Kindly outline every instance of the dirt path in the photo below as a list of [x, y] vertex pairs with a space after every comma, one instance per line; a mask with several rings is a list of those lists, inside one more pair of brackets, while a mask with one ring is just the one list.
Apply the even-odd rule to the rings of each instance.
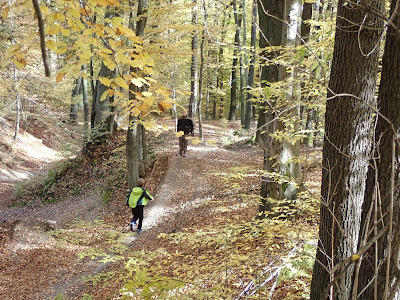
[[[54, 227], [62, 227], [77, 218], [87, 221], [92, 221], [103, 214], [103, 208], [100, 204], [100, 196], [95, 193], [87, 195], [83, 195], [71, 201], [66, 201], [53, 205], [36, 206], [35, 208], [8, 208], [0, 211], [0, 220], [18, 220], [10, 230], [13, 230], [12, 240], [7, 242], [7, 248], [0, 253], [0, 263], [3, 267], [0, 271], [0, 299], [54, 299], [57, 295], [61, 294], [69, 299], [80, 299], [88, 285], [82, 281], [82, 276], [88, 276], [97, 274], [109, 266], [92, 260], [76, 261], [76, 254], [79, 250], [72, 247], [57, 248], [53, 241], [45, 232]], [[155, 243], [160, 232], [175, 232], [197, 223], [201, 224], [207, 219], [209, 212], [209, 207], [203, 205], [217, 193], [210, 182], [208, 172], [213, 171], [227, 169], [233, 165], [245, 164], [249, 162], [249, 153], [240, 153], [227, 150], [219, 146], [210, 144], [190, 145], [187, 157], [178, 157], [174, 155], [177, 151], [177, 143], [173, 138], [164, 179], [154, 195], [156, 199], [145, 208], [145, 216], [143, 226], [143, 234], [139, 235], [133, 233], [125, 240], [128, 246], [134, 248], [156, 247]], [[121, 211], [125, 213], [122, 223], [116, 228], [123, 232], [128, 232], [128, 221], [130, 217], [130, 213], [121, 201]], [[206, 138], [211, 139], [216, 137], [215, 128], [211, 125], [205, 128]], [[30, 274], [34, 274], [35, 278], [29, 283]], [[149, 178], [150, 182], [156, 178]]]
[[[170, 204], [174, 202], [173, 196], [185, 193], [188, 199], [195, 200], [204, 189], [205, 183], [205, 179], [202, 173], [200, 162], [193, 151], [187, 158], [173, 156], [169, 157], [165, 177], [158, 191], [154, 196], [154, 200], [145, 209], [145, 213], [143, 225], [143, 233], [139, 235], [135, 233], [131, 233], [126, 239], [126, 245], [131, 248], [139, 244], [144, 240], [155, 239], [158, 233], [166, 230], [171, 224], [165, 223], [167, 217], [175, 219], [187, 208], [179, 207], [171, 207]], [[39, 294], [37, 299], [53, 300], [57, 295], [61, 294], [68, 299], [79, 299], [79, 295], [83, 294], [87, 286], [82, 280], [82, 271], [86, 277], [93, 276], [102, 272], [110, 267], [111, 263], [103, 263], [90, 260], [89, 264], [80, 264], [80, 273], [76, 274], [68, 274], [64, 271], [60, 273], [59, 279], [53, 283], [51, 289]], [[127, 219], [130, 219], [130, 215], [127, 211]], [[194, 200], [191, 204], [191, 206], [196, 202]], [[176, 231], [176, 228], [171, 229]]]

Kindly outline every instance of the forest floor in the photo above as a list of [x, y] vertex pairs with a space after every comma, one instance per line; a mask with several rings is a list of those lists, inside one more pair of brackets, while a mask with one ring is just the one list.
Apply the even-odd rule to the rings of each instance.
[[[120, 299], [121, 287], [134, 278], [131, 273], [130, 279], [122, 263], [116, 257], [128, 249], [131, 254], [164, 252], [172, 254], [165, 261], [162, 278], [180, 277], [199, 270], [193, 278], [205, 276], [201, 290], [223, 280], [218, 276], [214, 277], [200, 269], [215, 260], [214, 269], [227, 258], [227, 250], [222, 254], [215, 250], [196, 243], [205, 237], [218, 237], [219, 231], [241, 224], [244, 232], [249, 232], [244, 224], [254, 224], [257, 213], [262, 164], [262, 150], [248, 143], [250, 136], [239, 129], [239, 124], [210, 121], [204, 123], [204, 142], [190, 145], [187, 157], [177, 157], [178, 143], [173, 131], [174, 121], [165, 118], [163, 122], [170, 130], [149, 141], [153, 151], [153, 166], [146, 176], [146, 187], [155, 198], [145, 209], [143, 233], [139, 235], [129, 230], [130, 210], [125, 206], [126, 184], [124, 160], [124, 132], [117, 134], [104, 145], [96, 146], [73, 158], [68, 158], [62, 153], [67, 138], [75, 138], [77, 142], [69, 144], [70, 150], [79, 149], [78, 125], [58, 124], [57, 131], [38, 121], [33, 132], [23, 134], [16, 143], [11, 140], [10, 129], [0, 132], [0, 146], [14, 157], [0, 157], [0, 299], [69, 299], [81, 299], [85, 295], [91, 295], [96, 299]], [[234, 298], [240, 295], [255, 275], [262, 276], [268, 264], [282, 265], [282, 258], [294, 248], [303, 249], [305, 244], [314, 244], [317, 225], [317, 211], [314, 204], [310, 206], [301, 206], [296, 213], [286, 213], [288, 222], [272, 224], [259, 238], [251, 237], [252, 244], [246, 239], [247, 246], [233, 240], [236, 248], [232, 257], [230, 284], [236, 288], [228, 293]], [[272, 280], [257, 288], [265, 293], [271, 291], [272, 299], [302, 299], [309, 283], [309, 272], [295, 276]], [[305, 149], [307, 172], [307, 186], [313, 193], [318, 194], [320, 179], [320, 149]], [[214, 299], [219, 298], [204, 294], [190, 299]], [[240, 257], [242, 267], [247, 266], [245, 271], [234, 261], [233, 257]], [[129, 299], [149, 299], [139, 293]], [[156, 267], [161, 263], [159, 257], [150, 263]], [[46, 171], [57, 162], [58, 171]], [[110, 250], [113, 245], [122, 248]], [[252, 254], [244, 258], [243, 252]], [[256, 253], [262, 257], [250, 257]], [[123, 262], [130, 260], [125, 256]], [[217, 295], [214, 289], [211, 295]]]

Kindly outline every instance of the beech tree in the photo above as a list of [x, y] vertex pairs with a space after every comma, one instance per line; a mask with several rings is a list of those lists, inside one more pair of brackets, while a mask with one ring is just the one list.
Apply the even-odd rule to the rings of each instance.
[[192, 34], [191, 49], [192, 49], [191, 60], [191, 65], [190, 69], [191, 73], [191, 94], [188, 107], [188, 113], [189, 117], [196, 117], [197, 104], [198, 98], [198, 59], [199, 61], [198, 54], [198, 32], [197, 28], [198, 18], [198, 5], [197, 0], [193, 0], [192, 17], [192, 25], [195, 27]]
[[299, 42], [301, 7], [299, 1], [268, 1], [259, 1], [258, 9], [261, 29], [260, 38], [260, 48], [264, 49], [262, 55], [264, 60], [261, 66], [261, 76], [263, 91], [261, 108], [259, 113], [258, 126], [259, 134], [264, 152], [264, 175], [262, 179], [261, 192], [262, 202], [260, 206], [260, 212], [271, 211], [270, 199], [284, 199], [293, 200], [297, 193], [297, 183], [301, 178], [301, 168], [299, 163], [300, 151], [300, 142], [297, 136], [299, 129], [299, 118], [298, 107], [299, 87], [294, 78], [296, 73], [294, 67], [278, 62], [284, 51], [283, 47], [287, 47], [291, 56], [295, 56], [297, 46]]
[[[129, 121], [127, 133], [126, 146], [127, 167], [128, 173], [128, 189], [130, 190], [137, 185], [136, 183], [140, 176], [144, 176], [139, 167], [139, 161], [141, 161], [143, 166], [146, 157], [143, 153], [147, 151], [146, 147], [145, 132], [144, 127], [139, 124], [134, 112], [130, 110], [129, 113]], [[138, 37], [143, 37], [147, 19], [147, 14], [148, 0], [141, 0], [138, 2], [137, 19], [135, 32]], [[130, 89], [132, 92], [129, 96], [130, 100], [135, 101], [140, 94], [141, 90], [136, 84], [130, 83]], [[131, 73], [139, 73], [139, 69], [131, 66]]]
[[362, 210], [362, 217], [358, 244], [358, 248], [365, 250], [360, 259], [355, 272], [353, 288], [353, 295], [363, 299], [400, 299], [400, 281], [398, 260], [400, 240], [399, 234], [400, 206], [399, 198], [400, 194], [400, 145], [399, 141], [400, 123], [399, 113], [400, 107], [400, 58], [399, 48], [400, 44], [398, 29], [400, 25], [399, 6], [398, 0], [392, 0], [391, 5], [390, 16], [391, 22], [387, 24], [387, 30], [382, 64], [381, 81], [378, 94], [376, 124], [374, 132], [372, 161], [370, 161], [366, 185], [366, 193]]
[[80, 92], [82, 80], [81, 76], [80, 76], [74, 80], [74, 85], [71, 97], [71, 100], [70, 115], [69, 117], [71, 122], [77, 122], [79, 106], [78, 99]]
[[[338, 4], [335, 42], [326, 108], [321, 197], [319, 237], [316, 259], [313, 274], [310, 299], [320, 300], [325, 299], [351, 299], [351, 292], [353, 284], [354, 265], [342, 263], [357, 252], [357, 247], [361, 222], [361, 209], [365, 193], [365, 182], [370, 154], [371, 137], [370, 133], [373, 114], [374, 98], [379, 51], [379, 46], [383, 25], [382, 19], [379, 14], [383, 15], [384, 1], [365, 2], [361, 1], [359, 6], [348, 5], [346, 1], [340, 0]], [[362, 7], [371, 7], [378, 13], [366, 14]]]
[[[259, 44], [261, 49], [263, 49], [262, 56], [271, 61], [276, 53], [266, 51], [266, 47], [281, 46], [281, 38], [283, 30], [284, 4], [281, 0], [264, 0], [258, 2], [258, 11], [260, 28], [261, 30]], [[270, 151], [273, 141], [271, 134], [274, 130], [274, 122], [275, 114], [270, 108], [272, 107], [267, 107], [268, 103], [262, 96], [262, 102], [260, 107], [257, 128], [263, 127], [262, 131], [258, 131], [261, 141], [264, 153], [264, 170], [273, 170], [273, 164], [274, 154]], [[271, 205], [268, 198], [275, 198], [280, 192], [279, 185], [271, 179], [268, 173], [262, 177], [261, 190], [262, 203], [260, 205], [260, 212], [271, 211]], [[272, 83], [279, 81], [279, 67], [275, 64], [261, 63], [260, 67], [262, 87], [266, 87]]]
[[250, 129], [252, 114], [252, 104], [253, 104], [252, 100], [253, 96], [252, 94], [252, 90], [254, 86], [255, 67], [256, 57], [256, 48], [257, 30], [256, 26], [257, 22], [257, 1], [253, 0], [252, 7], [251, 36], [250, 51], [251, 55], [250, 64], [248, 71], [247, 84], [245, 102], [245, 108], [244, 129]]
[[242, 16], [239, 12], [237, 5], [236, 0], [232, 1], [233, 12], [235, 23], [236, 30], [235, 28], [234, 48], [233, 59], [231, 77], [231, 87], [230, 102], [230, 106], [228, 120], [231, 121], [235, 121], [236, 117], [237, 100], [238, 84], [240, 76], [238, 80], [237, 72], [239, 60], [239, 52], [241, 44], [240, 40], [241, 40], [240, 36], [242, 23]]

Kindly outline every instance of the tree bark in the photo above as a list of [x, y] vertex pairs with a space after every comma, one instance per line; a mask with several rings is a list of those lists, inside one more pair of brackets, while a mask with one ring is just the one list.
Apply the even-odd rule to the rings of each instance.
[[233, 6], [235, 23], [236, 27], [234, 43], [235, 48], [234, 48], [232, 68], [231, 79], [231, 88], [230, 107], [228, 119], [230, 121], [235, 121], [236, 117], [237, 98], [238, 84], [237, 70], [239, 59], [240, 37], [241, 28], [241, 24], [242, 18], [239, 16], [236, 3], [236, 0], [233, 0], [232, 3]]
[[[111, 113], [113, 109], [110, 103], [110, 97], [107, 95], [104, 100], [101, 100], [102, 95], [110, 88], [103, 84], [98, 80], [97, 80], [95, 89], [95, 93], [93, 95], [93, 107], [92, 112], [93, 114], [92, 118], [93, 122], [92, 139], [93, 141], [98, 142], [104, 139], [107, 139], [110, 132], [111, 124], [115, 123], [114, 122], [114, 117]], [[108, 68], [102, 63], [100, 70], [99, 77], [113, 78], [114, 72]], [[115, 12], [113, 11], [106, 11], [105, 18], [113, 19]]]
[[[83, 109], [84, 117], [83, 115], [84, 123], [84, 143], [87, 143], [89, 140], [89, 112], [88, 93], [88, 87], [87, 80], [86, 76], [82, 76], [82, 87], [83, 105]], [[82, 67], [82, 71], [85, 75], [86, 73], [86, 65], [85, 63]]]
[[[198, 97], [198, 40], [198, 33], [197, 29], [193, 31], [192, 42], [192, 50], [191, 73], [191, 95], [188, 107], [188, 113], [189, 117], [194, 118], [196, 117], [196, 109]], [[198, 11], [197, 0], [192, 0], [194, 4], [192, 12], [192, 22], [193, 26], [197, 26], [198, 16]]]
[[[283, 129], [293, 135], [292, 140], [283, 139], [281, 148], [282, 152], [280, 153], [281, 167], [280, 174], [288, 176], [288, 184], [284, 190], [284, 198], [288, 200], [295, 200], [298, 190], [298, 183], [301, 182], [302, 172], [299, 160], [301, 154], [300, 147], [300, 139], [294, 137], [300, 130], [300, 109], [299, 105], [301, 92], [300, 84], [295, 80], [297, 73], [296, 69], [290, 72], [285, 69], [287, 68], [282, 66], [280, 69], [280, 78], [285, 79], [294, 79], [287, 82], [286, 97], [288, 103], [284, 108], [289, 110], [286, 115], [286, 118], [290, 119], [293, 127], [288, 128], [282, 125]], [[284, 27], [285, 32], [282, 39], [282, 46], [289, 47], [293, 49], [300, 44], [301, 13], [301, 0], [286, 0], [285, 6], [288, 11], [285, 14], [288, 26]], [[280, 120], [276, 120], [276, 122], [280, 122]]]
[[[147, 150], [146, 133], [144, 127], [140, 125], [138, 126], [137, 118], [133, 114], [129, 114], [129, 125], [127, 133], [126, 146], [127, 165], [128, 177], [128, 189], [130, 190], [135, 187], [139, 176], [144, 176], [146, 171], [147, 163]], [[135, 30], [136, 36], [143, 37], [145, 28], [147, 21], [148, 0], [141, 0], [138, 2], [137, 19]], [[138, 92], [137, 86], [131, 83], [129, 86], [130, 90]], [[130, 102], [134, 100], [135, 96], [133, 93], [129, 93]], [[139, 73], [136, 68], [131, 68], [131, 72]]]
[[70, 122], [76, 123], [77, 122], [79, 107], [78, 99], [77, 99], [79, 95], [81, 87], [82, 79], [81, 74], [79, 77], [74, 80], [74, 86], [71, 97], [70, 116], [69, 115]]
[[[382, 72], [377, 104], [378, 113], [374, 135], [374, 155], [369, 167], [365, 200], [363, 207], [361, 232], [359, 238], [359, 248], [363, 247], [375, 235], [392, 223], [392, 229], [373, 244], [364, 255], [360, 265], [358, 286], [355, 282], [353, 293], [358, 294], [366, 288], [359, 298], [368, 300], [379, 299], [391, 299], [397, 293], [394, 299], [399, 299], [399, 288], [400, 280], [398, 264], [400, 236], [399, 238], [400, 205], [399, 201], [400, 195], [400, 154], [399, 143], [400, 121], [398, 113], [400, 109], [400, 55], [399, 51], [400, 43], [398, 31], [400, 23], [398, 0], [392, 0], [391, 5], [391, 10], [390, 14], [393, 18], [387, 30], [385, 47], [382, 62]], [[392, 177], [392, 167], [395, 172]]]
[[198, 114], [199, 134], [199, 138], [203, 141], [202, 117], [202, 105], [203, 93], [202, 89], [203, 83], [203, 77], [205, 60], [204, 55], [205, 35], [205, 31], [203, 30], [201, 43], [200, 48], [200, 74], [199, 79], [200, 77], [199, 84], [199, 98], [197, 108], [198, 106]]
[[16, 107], [16, 117], [14, 131], [14, 135], [13, 139], [16, 140], [17, 140], [19, 132], [20, 126], [20, 119], [21, 107], [19, 91], [18, 79], [16, 66], [13, 63], [13, 76], [16, 94], [16, 101], [15, 99]]
[[248, 70], [246, 66], [248, 63], [247, 52], [243, 50], [247, 43], [246, 22], [246, 1], [242, 0], [240, 3], [242, 22], [243, 39], [240, 43], [239, 47], [240, 53], [240, 86], [239, 90], [240, 108], [241, 126], [244, 127], [245, 117], [245, 82], [247, 82]]
[[[213, 120], [222, 119], [224, 115], [224, 98], [222, 95], [224, 92], [224, 65], [223, 61], [224, 53], [224, 47], [220, 44], [218, 52], [218, 63], [217, 61], [218, 68], [217, 83], [216, 85], [219, 91], [218, 95], [218, 99], [215, 99], [213, 105]], [[226, 32], [227, 13], [225, 8], [223, 11], [223, 18], [221, 26], [222, 29], [220, 41], [222, 45], [225, 42]]]
[[[368, 162], [370, 155], [372, 111], [369, 107], [374, 105], [374, 98], [379, 50], [379, 44], [383, 26], [382, 21], [376, 14], [365, 14], [364, 10], [350, 5], [345, 1], [339, 0], [336, 24], [336, 33], [326, 109], [325, 126], [325, 136], [323, 152], [323, 163], [320, 216], [319, 239], [311, 286], [310, 300], [339, 299], [351, 299], [352, 280], [354, 265], [337, 264], [356, 253], [361, 219], [361, 206], [364, 198], [365, 184]], [[377, 0], [372, 2], [360, 1], [359, 5], [370, 7], [375, 11], [382, 12], [384, 7], [384, 1]]]
[[138, 155], [137, 146], [137, 128], [136, 119], [133, 115], [129, 115], [129, 123], [130, 125], [127, 132], [126, 148], [126, 152], [128, 181], [128, 189], [130, 190], [135, 187], [137, 182], [139, 178]]
[[[258, 2], [258, 11], [260, 28], [261, 30], [259, 44], [261, 49], [272, 46], [280, 46], [282, 41], [284, 13], [284, 1], [280, 0], [262, 0]], [[260, 141], [264, 151], [264, 163], [263, 170], [268, 172], [279, 171], [274, 169], [274, 166], [280, 165], [277, 159], [277, 154], [280, 152], [275, 140], [271, 138], [271, 133], [275, 132], [275, 114], [270, 105], [276, 99], [267, 99], [262, 95], [261, 105], [259, 111], [259, 115], [257, 127], [258, 129], [257, 137]], [[271, 205], [268, 198], [281, 198], [283, 193], [281, 185], [277, 183], [267, 173], [262, 176], [261, 191], [260, 193], [262, 200], [259, 207], [260, 214], [271, 210]], [[261, 76], [260, 77], [262, 89], [268, 87], [269, 83], [273, 83], [280, 80], [279, 73], [279, 65], [275, 64], [266, 64], [262, 63], [260, 67]], [[272, 60], [276, 54], [273, 52], [268, 52], [264, 50], [261, 55], [266, 59]]]
[[251, 57], [247, 80], [247, 88], [246, 99], [244, 128], [248, 130], [250, 129], [252, 114], [252, 90], [254, 86], [255, 63], [256, 53], [255, 49], [256, 47], [256, 40], [257, 30], [256, 26], [257, 20], [257, 0], [253, 0], [252, 13], [251, 37]]

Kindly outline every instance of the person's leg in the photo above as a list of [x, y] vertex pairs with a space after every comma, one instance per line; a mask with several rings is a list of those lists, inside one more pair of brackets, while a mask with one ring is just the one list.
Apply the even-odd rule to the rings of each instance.
[[184, 146], [184, 136], [180, 136], [182, 137], [179, 137], [179, 155], [182, 155]]
[[132, 209], [132, 214], [133, 216], [131, 220], [130, 228], [133, 232], [133, 229], [135, 225], [138, 218], [137, 219], [137, 214], [136, 209], [137, 207], [133, 208]]
[[187, 146], [188, 142], [186, 138], [187, 135], [183, 135], [182, 137], [183, 141], [182, 153], [185, 157], [187, 150]]
[[137, 208], [138, 225], [138, 230], [139, 232], [142, 228], [143, 216], [144, 216], [143, 211], [144, 206], [142, 205], [138, 205]]

